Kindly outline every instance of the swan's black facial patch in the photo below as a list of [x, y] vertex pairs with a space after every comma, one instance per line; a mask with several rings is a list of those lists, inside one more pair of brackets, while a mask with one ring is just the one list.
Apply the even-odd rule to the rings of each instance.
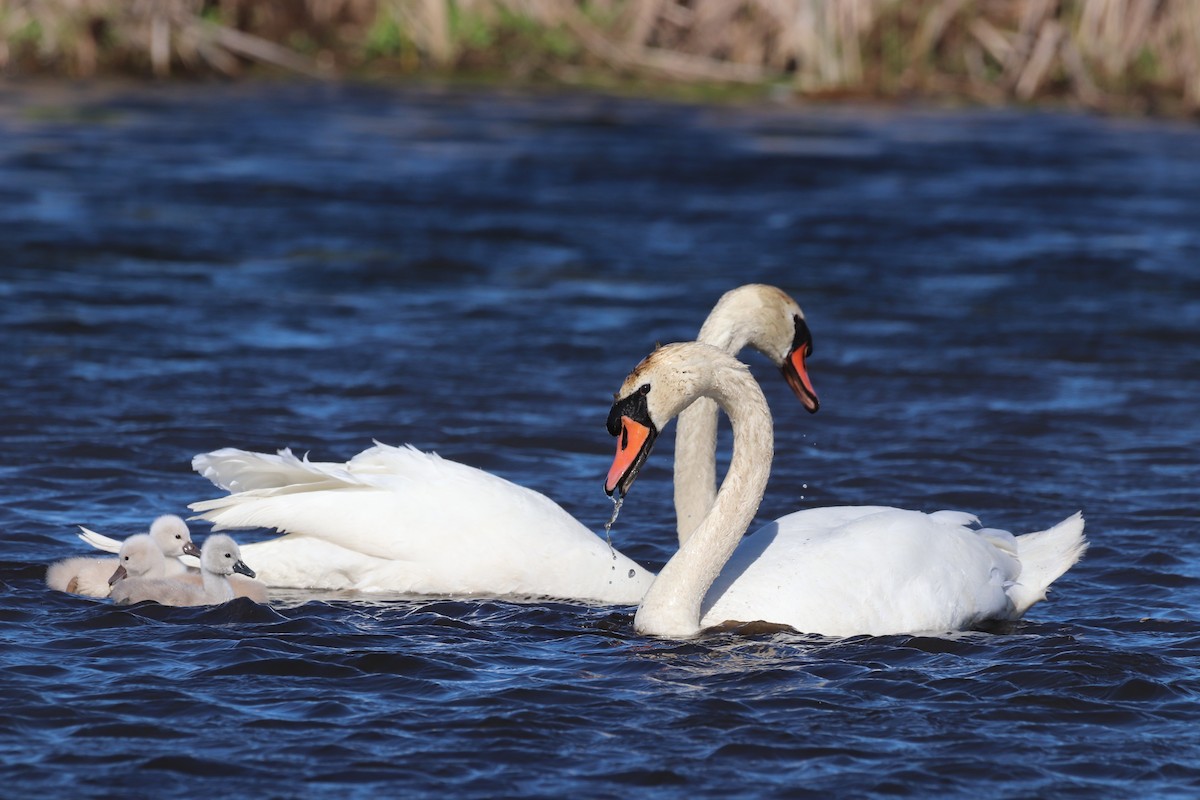
[[792, 346], [781, 365], [782, 373], [786, 381], [808, 411], [814, 414], [819, 408], [819, 400], [808, 376], [805, 360], [810, 356], [813, 350], [811, 333], [804, 319], [798, 314], [793, 316], [795, 331]]
[[605, 482], [606, 491], [610, 496], [615, 492], [624, 497], [650, 453], [658, 432], [649, 415], [647, 398], [651, 388], [649, 384], [644, 384], [636, 391], [627, 397], [616, 401], [611, 408], [607, 424], [610, 434], [618, 438], [617, 452]]
[[791, 351], [795, 351], [803, 347], [805, 348], [804, 353], [806, 357], [811, 356], [813, 350], [811, 333], [804, 319], [798, 315], [793, 315], [795, 331]]
[[620, 434], [622, 430], [621, 418], [627, 416], [641, 424], [653, 427], [649, 415], [647, 398], [650, 388], [649, 384], [645, 384], [636, 391], [625, 398], [617, 400], [613, 405], [607, 420], [607, 431], [614, 437]]

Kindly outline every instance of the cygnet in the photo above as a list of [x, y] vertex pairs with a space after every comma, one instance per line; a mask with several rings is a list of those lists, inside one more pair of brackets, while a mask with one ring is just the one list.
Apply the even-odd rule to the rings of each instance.
[[[162, 549], [168, 560], [166, 566], [167, 576], [188, 572], [188, 561], [194, 568], [190, 570], [198, 574], [198, 561], [200, 549], [192, 540], [187, 524], [183, 519], [175, 515], [163, 515], [154, 520], [150, 528], [150, 533]], [[79, 538], [94, 548], [111, 553], [118, 553], [121, 542], [93, 531], [80, 525]], [[194, 558], [188, 558], [185, 563], [185, 556]]]
[[239, 547], [232, 538], [224, 534], [213, 534], [206, 539], [201, 550], [201, 580], [199, 584], [182, 577], [155, 579], [128, 579], [119, 581], [113, 586], [111, 597], [116, 604], [123, 605], [145, 601], [174, 606], [192, 606], [221, 604], [233, 599], [235, 595], [228, 576], [238, 573], [254, 579], [255, 573], [241, 560]]
[[[97, 558], [75, 557], [55, 562], [47, 569], [46, 580], [47, 586], [54, 590], [93, 597], [107, 597], [110, 589], [109, 579], [119, 565], [118, 558]], [[165, 515], [157, 518], [151, 525], [149, 536], [168, 559], [164, 566], [164, 576], [186, 572], [186, 568], [177, 558], [185, 554], [198, 556], [200, 551], [192, 541], [186, 524], [179, 516]], [[119, 543], [112, 541], [115, 546], [111, 552], [118, 552]]]
[[137, 534], [126, 539], [122, 545], [117, 558], [118, 565], [108, 580], [110, 586], [123, 579], [159, 579], [165, 577], [166, 559], [158, 544], [147, 534]]

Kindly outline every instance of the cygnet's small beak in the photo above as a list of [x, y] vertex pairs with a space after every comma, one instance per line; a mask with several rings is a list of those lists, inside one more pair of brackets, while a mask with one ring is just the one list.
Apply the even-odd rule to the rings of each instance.
[[128, 574], [124, 564], [119, 564], [118, 566], [108, 581], [108, 585], [112, 586], [121, 580], [126, 578]]

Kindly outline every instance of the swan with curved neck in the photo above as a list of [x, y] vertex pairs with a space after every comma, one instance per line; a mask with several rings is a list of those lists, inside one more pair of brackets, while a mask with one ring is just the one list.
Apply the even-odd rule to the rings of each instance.
[[[283, 536], [241, 548], [268, 586], [451, 595], [546, 596], [619, 604], [637, 604], [655, 576], [619, 552], [545, 496], [480, 470], [413, 449], [377, 444], [345, 463], [322, 463], [299, 459], [286, 450], [274, 456], [228, 448], [195, 457], [193, 467], [231, 495], [190, 505], [217, 529], [266, 527], [288, 532]], [[803, 363], [812, 346], [807, 326], [796, 302], [775, 287], [748, 285], [723, 295], [701, 332], [725, 348], [753, 345], [773, 360], [811, 411], [818, 405]], [[680, 433], [681, 445], [689, 466], [697, 459], [715, 460], [715, 406], [710, 433], [701, 433], [699, 446], [690, 445], [689, 421]], [[704, 503], [703, 486], [683, 500], [690, 516]], [[684, 487], [695, 480], [685, 467], [679, 480]], [[701, 470], [711, 485], [716, 468], [711, 464]], [[693, 421], [702, 428], [707, 424], [699, 414]]]
[[733, 453], [729, 470], [708, 513], [665, 566], [644, 597], [635, 616], [635, 628], [641, 633], [671, 638], [690, 638], [709, 628], [730, 623], [764, 622], [784, 625], [803, 632], [837, 636], [889, 634], [966, 629], [989, 620], [1015, 620], [1043, 597], [1049, 584], [1073, 565], [1086, 549], [1079, 513], [1045, 531], [1018, 536], [994, 529], [972, 530], [973, 516], [945, 510], [931, 514], [876, 506], [820, 508], [789, 514], [743, 539], [763, 497], [773, 456], [772, 420], [763, 394], [745, 366], [717, 348], [694, 342], [660, 347], [637, 366], [622, 385], [608, 419], [608, 431], [617, 438], [617, 452], [604, 484], [608, 493], [626, 495], [664, 425], [698, 397], [712, 398], [729, 416], [733, 430]]
[[[783, 291], [771, 285], [748, 284], [729, 291], [721, 297], [700, 329], [697, 341], [714, 346], [728, 354], [736, 355], [748, 346], [760, 352], [780, 368], [786, 381], [806, 409], [813, 414], [820, 408], [817, 395], [809, 379], [805, 361], [812, 353], [812, 337], [800, 306]], [[719, 414], [717, 402], [701, 396], [679, 414], [676, 428], [674, 493], [679, 541], [683, 544], [711, 507], [716, 497], [716, 448]]]

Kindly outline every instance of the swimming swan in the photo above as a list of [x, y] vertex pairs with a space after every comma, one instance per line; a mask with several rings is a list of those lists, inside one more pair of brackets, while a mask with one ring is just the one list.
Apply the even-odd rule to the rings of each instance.
[[[163, 558], [162, 575], [156, 576], [143, 575], [139, 577], [169, 577], [183, 580], [199, 585], [203, 584], [199, 567], [200, 548], [193, 543], [187, 525], [179, 516], [165, 515], [156, 520], [150, 530], [158, 531], [171, 556]], [[236, 574], [229, 578], [236, 597], [247, 597], [257, 603], [268, 603], [267, 585], [261, 581]], [[109, 552], [120, 552], [123, 543], [79, 525], [81, 532], [78, 537], [95, 548]], [[195, 564], [197, 568], [191, 568], [191, 563]]]
[[733, 428], [733, 453], [729, 469], [710, 511], [665, 566], [643, 598], [635, 616], [635, 629], [642, 634], [681, 639], [726, 623], [764, 622], [785, 625], [798, 631], [836, 636], [875, 635], [969, 629], [985, 621], [1017, 619], [1046, 595], [1047, 586], [1072, 566], [1085, 552], [1082, 515], [1075, 514], [1049, 530], [1018, 536], [994, 529], [972, 530], [966, 526], [978, 520], [965, 512], [942, 511], [930, 514], [879, 506], [818, 508], [786, 515], [742, 539], [761, 502], [773, 455], [772, 420], [760, 388], [743, 364], [714, 347], [694, 342], [664, 346], [651, 354], [625, 380], [609, 415], [608, 429], [618, 440], [616, 456], [605, 481], [606, 492], [626, 495], [662, 427], [698, 396], [711, 397], [727, 412]]
[[221, 604], [234, 599], [235, 594], [228, 577], [237, 572], [253, 580], [255, 573], [242, 561], [238, 546], [232, 538], [223, 534], [214, 534], [207, 537], [201, 549], [201, 581], [197, 583], [187, 580], [186, 576], [159, 579], [131, 578], [116, 581], [110, 596], [115, 604], [124, 605], [145, 601], [174, 606], [193, 606]]
[[[189, 506], [218, 529], [265, 527], [288, 532], [283, 536], [242, 548], [268, 586], [454, 595], [543, 596], [622, 604], [637, 604], [655, 576], [620, 553], [544, 495], [475, 468], [414, 449], [377, 444], [345, 463], [311, 462], [283, 449], [275, 456], [229, 448], [194, 457], [193, 468], [231, 495]], [[809, 411], [818, 407], [804, 364], [812, 343], [803, 313], [793, 299], [775, 287], [749, 285], [730, 291], [720, 299], [701, 331], [717, 345], [735, 352], [749, 343], [778, 365]], [[716, 405], [680, 421], [680, 484], [685, 487], [696, 480], [710, 484], [680, 494], [681, 514], [699, 519], [707, 496], [715, 495], [713, 463], [691, 471], [693, 460], [715, 460]], [[692, 444], [693, 426], [701, 433]]]
[[[118, 566], [118, 558], [98, 558], [74, 557], [52, 563], [47, 571], [46, 582], [50, 589], [94, 597], [108, 597], [110, 589], [109, 579]], [[198, 556], [201, 550], [192, 542], [185, 522], [176, 515], [163, 515], [154, 520], [149, 529], [149, 535], [167, 558], [164, 568], [166, 574], [180, 574], [186, 569], [178, 560], [185, 555]], [[99, 536], [103, 544], [97, 548], [113, 553], [118, 553], [122, 545], [121, 541]], [[97, 542], [81, 534], [82, 539], [97, 547]], [[87, 533], [98, 536], [84, 528], [80, 528]]]
[[107, 581], [110, 587], [122, 579], [158, 579], [166, 576], [166, 559], [161, 548], [149, 534], [137, 534], [129, 537], [122, 543], [117, 556], [117, 566]]

